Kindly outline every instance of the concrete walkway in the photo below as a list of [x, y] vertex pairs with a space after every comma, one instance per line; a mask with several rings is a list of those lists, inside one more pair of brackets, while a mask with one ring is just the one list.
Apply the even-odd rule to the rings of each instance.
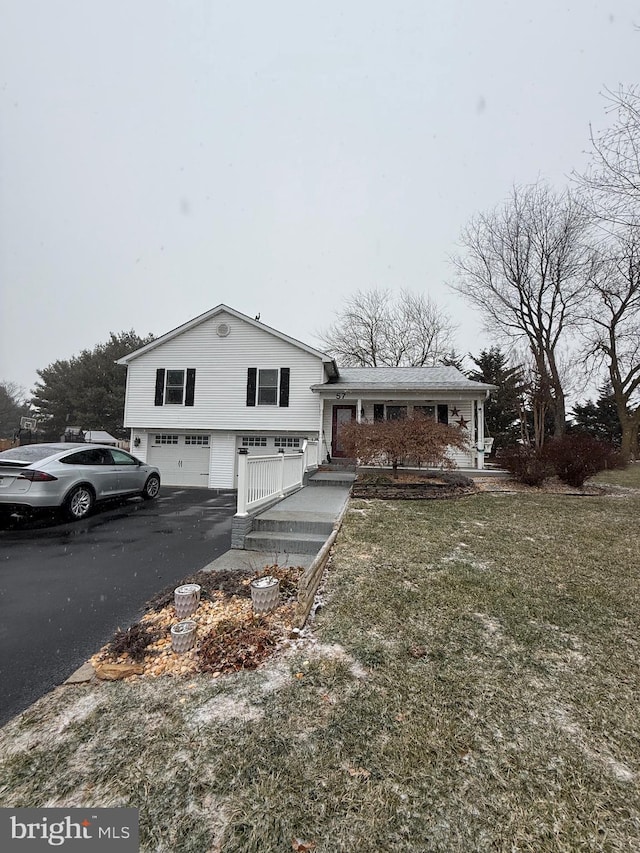
[[348, 499], [351, 486], [355, 475], [349, 472], [318, 472], [310, 478], [308, 485], [256, 516], [253, 522], [253, 529], [245, 538], [244, 550], [284, 554], [317, 554], [331, 533]]

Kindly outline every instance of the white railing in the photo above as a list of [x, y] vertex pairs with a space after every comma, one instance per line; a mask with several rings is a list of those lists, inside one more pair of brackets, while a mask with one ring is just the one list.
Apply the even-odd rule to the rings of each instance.
[[302, 449], [296, 453], [287, 454], [282, 451], [274, 455], [263, 455], [249, 456], [245, 448], [239, 449], [238, 468], [237, 515], [243, 516], [278, 497], [283, 497], [288, 493], [302, 486], [305, 472], [311, 468], [317, 467], [317, 443], [304, 440]]

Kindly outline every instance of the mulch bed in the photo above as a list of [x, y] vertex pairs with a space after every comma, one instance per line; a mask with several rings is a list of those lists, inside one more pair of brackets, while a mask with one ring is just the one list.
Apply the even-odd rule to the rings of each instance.
[[[111, 641], [89, 659], [98, 678], [106, 680], [129, 680], [141, 677], [156, 677], [164, 675], [187, 676], [202, 672], [211, 673], [214, 677], [244, 669], [254, 669], [292, 634], [295, 619], [298, 580], [305, 569], [298, 567], [272, 565], [257, 574], [249, 574], [245, 571], [198, 572], [159, 592], [147, 604], [144, 617], [126, 630], [118, 630]], [[195, 613], [187, 618], [196, 622], [196, 643], [193, 649], [180, 653], [172, 651], [171, 626], [178, 622], [174, 605], [174, 588], [186, 583], [198, 583], [201, 587], [200, 603]], [[259, 615], [254, 614], [251, 600], [250, 583], [253, 578], [271, 574], [280, 580], [280, 605], [271, 612]]]
[[391, 500], [431, 500], [454, 499], [472, 494], [477, 491], [473, 480], [463, 475], [443, 473], [438, 475], [416, 474], [401, 472], [397, 478], [384, 474], [374, 474], [368, 473], [360, 474], [352, 487], [351, 496], [357, 498]]

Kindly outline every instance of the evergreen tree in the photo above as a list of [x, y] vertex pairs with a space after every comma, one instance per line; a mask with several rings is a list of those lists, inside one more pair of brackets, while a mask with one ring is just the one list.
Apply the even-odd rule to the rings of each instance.
[[613, 390], [609, 382], [598, 389], [599, 397], [596, 401], [588, 400], [583, 404], [577, 404], [573, 407], [572, 414], [574, 423], [572, 429], [587, 433], [602, 441], [620, 446], [622, 431]]
[[117, 334], [111, 333], [109, 340], [66, 360], [58, 360], [38, 372], [40, 379], [36, 384], [32, 403], [40, 421], [39, 425], [48, 435], [61, 436], [67, 426], [77, 426], [85, 430], [104, 429], [116, 437], [123, 437], [127, 434], [123, 427], [126, 367], [115, 364], [116, 360], [153, 340], [153, 335], [141, 338], [133, 330]]
[[510, 366], [508, 357], [497, 345], [483, 350], [478, 357], [469, 356], [478, 369], [467, 373], [469, 378], [475, 381], [496, 385], [498, 389], [492, 393], [485, 404], [485, 435], [494, 438], [493, 453], [500, 448], [514, 443], [520, 438], [520, 414], [524, 380], [522, 367], [518, 366]]
[[465, 372], [464, 359], [464, 355], [459, 354], [455, 349], [452, 349], [440, 359], [440, 365], [454, 367], [463, 373]]

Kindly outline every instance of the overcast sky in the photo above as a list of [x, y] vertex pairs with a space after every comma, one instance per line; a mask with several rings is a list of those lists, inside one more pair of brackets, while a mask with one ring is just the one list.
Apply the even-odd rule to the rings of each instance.
[[563, 188], [572, 169], [585, 165], [590, 125], [607, 125], [602, 88], [637, 82], [640, 74], [640, 0], [523, 1], [519, 0], [357, 0], [218, 2], [211, 0], [0, 0], [0, 378], [32, 388], [37, 370], [107, 339], [111, 330], [161, 334], [222, 302], [313, 345], [347, 294], [374, 286], [428, 292], [459, 324], [457, 350], [477, 354], [489, 341], [470, 309], [444, 285], [453, 276], [448, 259], [468, 218], [503, 201], [513, 183], [528, 183], [542, 177]]

